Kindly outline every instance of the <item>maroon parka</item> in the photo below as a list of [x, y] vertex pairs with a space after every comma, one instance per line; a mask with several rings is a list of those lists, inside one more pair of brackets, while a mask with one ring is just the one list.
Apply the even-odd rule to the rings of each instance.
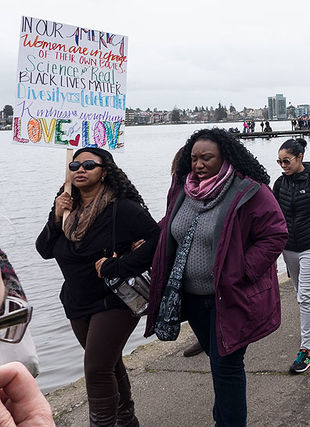
[[[213, 272], [215, 285], [217, 338], [219, 354], [225, 356], [248, 344], [268, 335], [280, 326], [281, 318], [280, 295], [275, 261], [285, 247], [288, 234], [285, 220], [281, 210], [269, 187], [264, 184], [259, 184], [250, 178], [237, 175], [225, 196], [223, 206], [214, 230], [214, 257]], [[150, 298], [145, 336], [152, 335], [163, 291], [166, 285], [175, 258], [176, 244], [170, 232], [170, 225], [185, 197], [184, 191], [174, 178], [169, 192], [166, 216], [160, 221], [161, 233], [158, 245], [153, 260]]]

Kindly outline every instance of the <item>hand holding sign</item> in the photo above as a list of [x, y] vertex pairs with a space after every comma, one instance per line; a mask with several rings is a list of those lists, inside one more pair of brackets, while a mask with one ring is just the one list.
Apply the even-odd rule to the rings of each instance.
[[73, 207], [73, 200], [69, 193], [65, 192], [56, 198], [55, 203], [55, 222], [58, 223], [61, 221], [64, 215], [65, 211], [71, 212]]

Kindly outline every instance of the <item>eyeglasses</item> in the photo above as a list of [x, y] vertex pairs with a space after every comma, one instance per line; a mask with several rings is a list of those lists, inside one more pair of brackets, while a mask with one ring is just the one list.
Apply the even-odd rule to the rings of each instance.
[[277, 159], [277, 163], [281, 166], [283, 165], [281, 164], [288, 165], [289, 165], [294, 158], [296, 158], [296, 156], [295, 156], [291, 158], [284, 158], [283, 160]]
[[95, 161], [91, 160], [87, 160], [81, 163], [77, 161], [73, 161], [69, 163], [69, 170], [72, 171], [78, 171], [81, 166], [86, 170], [92, 170], [96, 168], [97, 167], [104, 167], [104, 165], [102, 164], [96, 163]]
[[21, 341], [24, 335], [32, 316], [32, 312], [33, 308], [25, 301], [19, 298], [11, 296], [8, 296], [5, 300], [1, 309], [0, 324], [0, 341], [13, 343], [17, 343]]

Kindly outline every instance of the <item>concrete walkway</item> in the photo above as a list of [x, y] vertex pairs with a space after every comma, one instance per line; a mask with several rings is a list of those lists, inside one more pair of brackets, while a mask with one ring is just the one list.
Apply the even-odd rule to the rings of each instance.
[[[188, 325], [184, 324], [178, 342], [166, 343], [156, 341], [141, 347], [125, 358], [131, 381], [136, 403], [136, 411], [142, 427], [198, 427], [215, 425], [212, 418], [213, 390], [209, 362], [205, 353], [189, 358], [183, 357], [183, 349], [193, 341], [193, 336]], [[246, 355], [248, 410], [248, 426], [296, 427], [310, 426], [310, 370], [303, 374], [293, 376], [288, 374], [288, 368], [295, 358], [300, 345], [299, 332], [299, 312], [293, 289], [289, 282], [284, 282], [281, 286], [282, 310], [282, 325], [279, 330], [262, 340], [249, 346]], [[71, 385], [47, 395], [52, 406], [57, 426], [88, 427], [88, 411], [84, 380], [83, 379]]]

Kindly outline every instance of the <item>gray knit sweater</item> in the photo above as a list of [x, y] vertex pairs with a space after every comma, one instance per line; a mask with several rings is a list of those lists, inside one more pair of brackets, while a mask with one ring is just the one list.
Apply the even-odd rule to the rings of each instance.
[[171, 232], [178, 245], [181, 244], [195, 216], [200, 212], [200, 216], [187, 260], [183, 276], [183, 289], [190, 294], [203, 295], [211, 295], [215, 293], [213, 273], [212, 274], [213, 267], [211, 255], [213, 247], [213, 234], [219, 212], [220, 212], [223, 201], [224, 195], [229, 187], [232, 180], [229, 181], [217, 198], [210, 201], [197, 200], [186, 196], [171, 225]]

